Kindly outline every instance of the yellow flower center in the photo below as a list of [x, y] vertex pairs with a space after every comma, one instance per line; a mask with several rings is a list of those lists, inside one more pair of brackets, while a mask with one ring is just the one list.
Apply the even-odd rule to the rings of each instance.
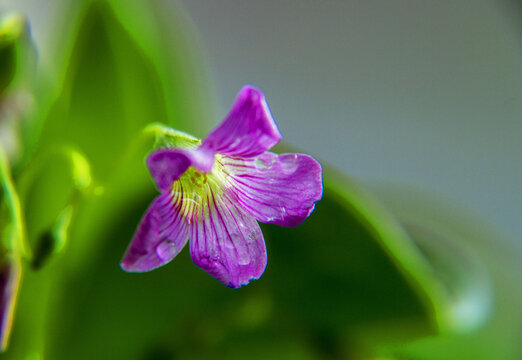
[[179, 211], [189, 224], [193, 222], [196, 216], [199, 219], [203, 218], [208, 219], [210, 209], [214, 209], [215, 205], [216, 198], [222, 195], [226, 187], [228, 174], [221, 161], [221, 156], [216, 155], [214, 166], [211, 172], [205, 173], [199, 171], [191, 166], [178, 180], [173, 183], [171, 192], [173, 203], [175, 208], [179, 207]]

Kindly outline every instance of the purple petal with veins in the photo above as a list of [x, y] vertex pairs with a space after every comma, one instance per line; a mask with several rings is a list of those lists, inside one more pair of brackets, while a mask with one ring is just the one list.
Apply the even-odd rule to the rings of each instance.
[[266, 266], [267, 260], [265, 244], [260, 228], [254, 218], [240, 210], [234, 202], [226, 196], [216, 196], [209, 192], [208, 198], [200, 210], [196, 223], [192, 226], [190, 238], [190, 250], [192, 259], [195, 264], [227, 286], [234, 288], [247, 284], [253, 279], [260, 278]]
[[263, 94], [260, 90], [251, 86], [245, 86], [240, 91], [231, 110], [223, 122], [214, 130], [209, 134], [200, 147], [206, 149], [210, 149], [217, 153], [234, 156], [247, 157], [253, 157], [263, 153], [271, 148], [281, 140], [281, 135], [273, 119]]
[[134, 237], [127, 250], [121, 263], [123, 269], [130, 272], [140, 272], [149, 271], [170, 262], [182, 249], [185, 245], [188, 239], [188, 225], [181, 215], [180, 212], [181, 203], [175, 206], [169, 194], [163, 194], [156, 198], [145, 214], [138, 228]]
[[267, 152], [256, 158], [248, 160], [226, 157], [221, 160], [224, 167], [230, 175], [228, 179], [233, 186], [232, 193], [236, 196], [241, 207], [259, 221], [284, 226], [297, 226], [308, 217], [313, 210], [317, 201], [322, 198], [322, 172], [320, 164], [310, 156], [302, 154], [285, 154], [279, 155]]
[[147, 161], [147, 165], [151, 174], [154, 179], [157, 186], [160, 191], [169, 191], [173, 183], [181, 177], [184, 172], [188, 169], [191, 164], [191, 160], [185, 153], [185, 151], [181, 150], [164, 149], [155, 152], [148, 156]]

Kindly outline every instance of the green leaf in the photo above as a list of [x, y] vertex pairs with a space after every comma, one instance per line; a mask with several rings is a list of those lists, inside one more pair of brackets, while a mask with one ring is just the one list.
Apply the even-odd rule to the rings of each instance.
[[273, 273], [277, 280], [274, 284], [279, 287], [281, 312], [288, 316], [292, 315], [297, 324], [308, 324], [314, 332], [332, 331], [334, 346], [345, 351], [353, 351], [342, 347], [344, 342], [349, 338], [350, 346], [363, 353], [368, 353], [376, 343], [394, 343], [437, 333], [441, 325], [437, 314], [444, 305], [440, 301], [440, 285], [430, 270], [429, 264], [399, 223], [367, 192], [353, 180], [325, 170], [325, 187], [323, 199], [319, 202], [312, 216], [302, 225], [294, 229], [267, 227], [268, 246], [272, 254], [270, 267], [266, 274]]
[[4, 352], [9, 343], [9, 339], [11, 335], [13, 319], [17, 302], [17, 298], [21, 280], [22, 268], [20, 257], [23, 255], [27, 255], [29, 251], [25, 242], [25, 226], [22, 215], [20, 201], [12, 180], [8, 161], [2, 145], [0, 143], [0, 254], [0, 352]]
[[5, 90], [11, 83], [14, 78], [16, 69], [16, 57], [15, 40], [19, 37], [21, 30], [20, 17], [12, 16], [4, 17], [0, 20], [0, 100]]
[[22, 156], [23, 148], [22, 134], [21, 129], [26, 125], [25, 118], [32, 108], [32, 97], [28, 90], [29, 85], [32, 79], [32, 71], [36, 56], [34, 47], [31, 38], [28, 24], [23, 16], [17, 13], [1, 13], [0, 22], [0, 143], [3, 147], [14, 168], [18, 165], [18, 162]]
[[30, 35], [29, 27], [26, 20], [22, 15], [15, 12], [1, 13], [0, 22], [0, 100], [4, 97], [6, 91], [10, 88], [22, 78], [27, 75], [29, 65], [33, 63], [35, 58], [33, 46]]
[[[239, 290], [228, 289], [193, 264], [186, 249], [165, 267], [143, 274], [129, 274], [116, 267], [152, 194], [120, 214], [120, 219], [110, 224], [102, 239], [103, 247], [92, 261], [87, 272], [71, 277], [65, 288], [63, 299], [69, 306], [61, 312], [61, 321], [55, 323], [53, 341], [46, 345], [52, 359], [65, 359], [73, 355], [78, 359], [88, 359], [100, 352], [110, 354], [110, 359], [153, 358], [158, 353], [182, 359], [205, 359], [216, 353], [228, 353], [233, 360], [250, 356], [261, 359], [284, 353], [286, 358], [302, 358], [304, 354], [352, 359], [371, 356], [376, 345], [396, 343], [436, 333], [439, 325], [430, 288], [424, 281], [435, 281], [423, 273], [426, 260], [399, 224], [374, 199], [351, 180], [327, 175], [324, 196], [310, 218], [297, 228], [285, 228], [268, 225], [263, 226], [269, 257], [268, 267], [262, 278]], [[63, 321], [71, 317], [76, 321]]]
[[34, 159], [31, 166], [19, 177], [18, 184], [27, 220], [29, 242], [33, 248], [31, 261], [35, 268], [40, 268], [49, 256], [62, 250], [67, 242], [68, 234], [74, 211], [82, 196], [87, 194], [92, 181], [90, 166], [84, 156], [74, 149], [65, 147], [53, 149], [46, 153], [42, 154]]
[[411, 233], [422, 250], [430, 260], [434, 270], [445, 287], [449, 305], [446, 309], [447, 325], [451, 331], [439, 336], [422, 339], [388, 349], [388, 353], [395, 354], [398, 359], [442, 360], [447, 359], [470, 359], [479, 360], [493, 359], [508, 360], [522, 358], [522, 350], [520, 344], [520, 325], [522, 321], [519, 300], [522, 296], [522, 287], [514, 274], [520, 274], [520, 249], [514, 248], [506, 237], [485, 220], [471, 214], [468, 209], [464, 209], [438, 196], [414, 189], [381, 185], [372, 187], [374, 191], [385, 205]]
[[31, 253], [26, 243], [26, 232], [24, 220], [22, 213], [22, 209], [21, 202], [12, 179], [10, 166], [3, 147], [0, 143], [0, 187], [2, 191], [0, 194], [0, 235], [2, 236], [0, 246], [0, 251], [5, 251], [16, 254], [18, 256], [22, 255], [27, 256]]
[[[211, 106], [200, 106], [205, 100], [205, 89], [198, 75], [205, 72], [184, 26], [181, 15], [164, 9], [165, 3], [94, 1], [69, 1], [64, 8], [63, 24], [56, 20], [62, 40], [55, 43], [55, 51], [46, 51], [56, 57], [45, 61], [53, 66], [40, 74], [35, 93], [37, 110], [31, 120], [31, 129], [27, 132], [25, 157], [16, 174], [19, 184], [24, 190], [24, 206], [29, 224], [29, 236], [35, 248], [39, 246], [44, 258], [60, 249], [65, 251], [37, 271], [27, 271], [20, 299], [20, 314], [15, 325], [11, 348], [6, 354], [7, 358], [20, 359], [40, 357], [45, 347], [51, 355], [55, 348], [46, 346], [55, 339], [54, 334], [75, 317], [67, 317], [70, 297], [69, 286], [62, 291], [61, 286], [89, 274], [90, 267], [110, 239], [107, 234], [128, 210], [139, 205], [141, 213], [146, 206], [143, 199], [150, 196], [153, 186], [144, 164], [144, 158], [154, 145], [151, 138], [142, 136], [142, 129], [151, 122], [161, 122], [179, 128], [198, 128]], [[71, 148], [89, 160], [90, 177], [81, 176], [85, 163], [75, 160], [76, 166], [72, 168], [67, 160], [43, 161], [42, 156], [58, 149]], [[78, 188], [84, 189], [84, 195], [75, 202], [72, 216], [70, 202]], [[119, 272], [119, 254], [109, 263]], [[38, 181], [28, 181], [32, 172], [37, 173]], [[68, 237], [67, 246], [62, 246]]]

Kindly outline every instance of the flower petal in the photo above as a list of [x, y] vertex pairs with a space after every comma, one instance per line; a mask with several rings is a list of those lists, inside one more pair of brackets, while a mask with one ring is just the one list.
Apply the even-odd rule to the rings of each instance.
[[174, 181], [178, 180], [181, 176], [192, 164], [191, 160], [183, 150], [163, 149], [154, 152], [147, 157], [147, 165], [151, 174], [152, 175], [159, 190], [163, 192], [170, 190]]
[[276, 154], [268, 152], [254, 159], [240, 159], [228, 157], [222, 157], [221, 161], [226, 171], [229, 175], [228, 180], [234, 189], [230, 191], [235, 194], [241, 207], [258, 220], [262, 222], [286, 226], [298, 226], [313, 210], [316, 202], [321, 199], [323, 190], [321, 165], [311, 156], [300, 154]]
[[201, 147], [206, 149], [210, 149], [217, 153], [234, 156], [249, 157], [253, 157], [261, 154], [271, 148], [281, 140], [281, 135], [273, 119], [263, 94], [260, 90], [250, 86], [244, 86], [238, 94], [230, 112], [222, 123], [207, 136]]
[[175, 204], [169, 194], [163, 194], [156, 198], [145, 214], [135, 234], [133, 239], [126, 252], [121, 263], [121, 267], [125, 270], [131, 272], [142, 272], [152, 270], [169, 262], [177, 255], [186, 244], [188, 237], [188, 225], [179, 212], [181, 205], [181, 201]]
[[243, 212], [224, 194], [217, 196], [209, 190], [207, 201], [203, 201], [191, 230], [190, 250], [192, 259], [195, 264], [227, 286], [235, 288], [248, 284], [250, 280], [259, 278], [264, 271], [267, 261], [266, 249], [263, 237], [258, 224], [251, 216]]

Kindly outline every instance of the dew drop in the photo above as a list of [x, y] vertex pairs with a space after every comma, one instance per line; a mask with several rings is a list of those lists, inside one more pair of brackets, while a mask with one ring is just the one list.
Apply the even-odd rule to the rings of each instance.
[[296, 172], [298, 167], [298, 163], [300, 163], [296, 160], [298, 159], [298, 154], [294, 154], [290, 155], [290, 153], [288, 156], [282, 157], [280, 162], [281, 166], [282, 169], [285, 174], [291, 174]]
[[256, 159], [255, 160], [255, 165], [257, 169], [267, 169], [271, 166], [260, 159], [258, 158]]
[[156, 246], [156, 253], [159, 258], [167, 261], [173, 258], [177, 253], [177, 249], [175, 243], [167, 239], [166, 239], [162, 241]]

